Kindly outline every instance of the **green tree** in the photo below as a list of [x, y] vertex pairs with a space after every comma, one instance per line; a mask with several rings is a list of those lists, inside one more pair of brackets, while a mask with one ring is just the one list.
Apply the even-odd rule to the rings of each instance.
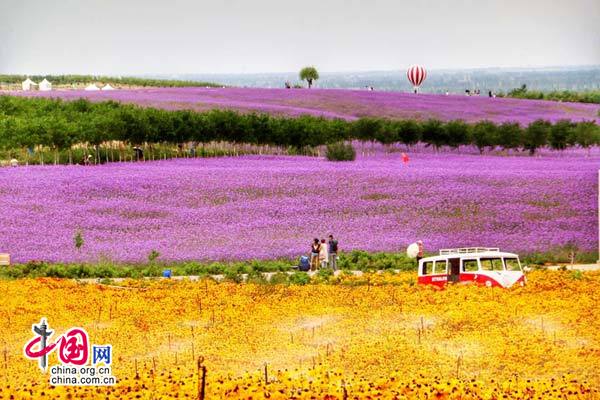
[[495, 141], [496, 133], [496, 125], [489, 121], [480, 121], [473, 126], [472, 131], [472, 137], [473, 143], [478, 149], [482, 154], [486, 147], [490, 147], [494, 145]]
[[600, 144], [600, 127], [593, 122], [585, 121], [587, 122], [581, 122], [577, 124], [572, 133], [573, 137], [573, 141], [583, 148], [588, 149], [592, 146]]
[[312, 88], [313, 81], [315, 81], [319, 79], [319, 74], [317, 70], [314, 66], [309, 66], [302, 68], [299, 74], [301, 80], [306, 80], [308, 84], [308, 88]]
[[449, 146], [455, 148], [461, 145], [467, 144], [471, 142], [471, 132], [470, 128], [468, 124], [461, 120], [454, 120], [446, 123], [445, 128]]
[[541, 147], [547, 144], [547, 142], [551, 126], [549, 122], [542, 120], [537, 120], [533, 122], [525, 129], [523, 141], [523, 145], [524, 149], [528, 150], [530, 155], [534, 155], [536, 150]]
[[557, 150], [563, 150], [567, 147], [569, 138], [572, 137], [571, 132], [573, 125], [571, 121], [567, 120], [560, 120], [553, 125], [550, 129], [548, 141], [552, 149]]
[[374, 118], [368, 118], [364, 117], [357, 120], [352, 123], [351, 132], [352, 138], [357, 139], [363, 141], [374, 141], [376, 136], [379, 135], [382, 125], [382, 120]]
[[440, 121], [435, 119], [431, 119], [422, 124], [422, 140], [429, 145], [433, 145], [437, 149], [444, 145], [448, 144], [447, 132], [446, 132], [444, 124]]
[[398, 122], [398, 131], [397, 135], [399, 141], [408, 146], [413, 145], [417, 143], [421, 140], [422, 132], [422, 128], [420, 124], [415, 121], [411, 120], [403, 120]]
[[496, 134], [496, 138], [494, 141], [495, 144], [500, 146], [505, 149], [516, 149], [520, 147], [522, 141], [523, 131], [518, 123], [509, 122], [505, 122], [497, 127]]

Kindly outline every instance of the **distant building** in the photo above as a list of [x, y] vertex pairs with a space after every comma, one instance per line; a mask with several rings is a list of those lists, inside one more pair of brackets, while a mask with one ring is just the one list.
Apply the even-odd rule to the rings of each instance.
[[104, 87], [101, 88], [101, 90], [115, 90], [115, 88], [111, 86], [111, 85], [107, 83]]
[[22, 90], [26, 91], [35, 90], [35, 86], [38, 86], [35, 82], [28, 78], [26, 80], [22, 82]]
[[83, 90], [90, 91], [97, 91], [101, 89], [93, 83], [89, 85]]
[[52, 89], [52, 85], [48, 80], [44, 78], [43, 81], [40, 82], [39, 86], [39, 90], [42, 91], [51, 91]]

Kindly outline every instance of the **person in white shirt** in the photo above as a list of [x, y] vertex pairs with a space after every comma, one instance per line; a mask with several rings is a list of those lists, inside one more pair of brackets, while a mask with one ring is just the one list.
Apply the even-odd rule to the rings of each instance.
[[329, 256], [328, 246], [325, 239], [321, 239], [319, 258], [321, 268], [325, 268], [328, 266]]

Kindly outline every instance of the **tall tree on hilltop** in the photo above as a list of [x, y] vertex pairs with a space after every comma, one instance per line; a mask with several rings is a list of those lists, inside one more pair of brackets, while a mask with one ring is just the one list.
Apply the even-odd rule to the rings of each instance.
[[313, 66], [308, 66], [303, 68], [302, 68], [299, 74], [301, 80], [306, 80], [308, 84], [308, 87], [311, 88], [313, 83], [313, 81], [315, 81], [319, 79], [319, 75], [317, 69]]

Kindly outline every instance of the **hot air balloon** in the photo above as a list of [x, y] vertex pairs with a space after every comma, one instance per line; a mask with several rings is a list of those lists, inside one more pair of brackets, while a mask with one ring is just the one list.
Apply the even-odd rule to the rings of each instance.
[[408, 69], [407, 73], [407, 77], [409, 81], [413, 84], [414, 92], [417, 93], [418, 88], [425, 79], [427, 75], [426, 70], [421, 66], [413, 66]]

